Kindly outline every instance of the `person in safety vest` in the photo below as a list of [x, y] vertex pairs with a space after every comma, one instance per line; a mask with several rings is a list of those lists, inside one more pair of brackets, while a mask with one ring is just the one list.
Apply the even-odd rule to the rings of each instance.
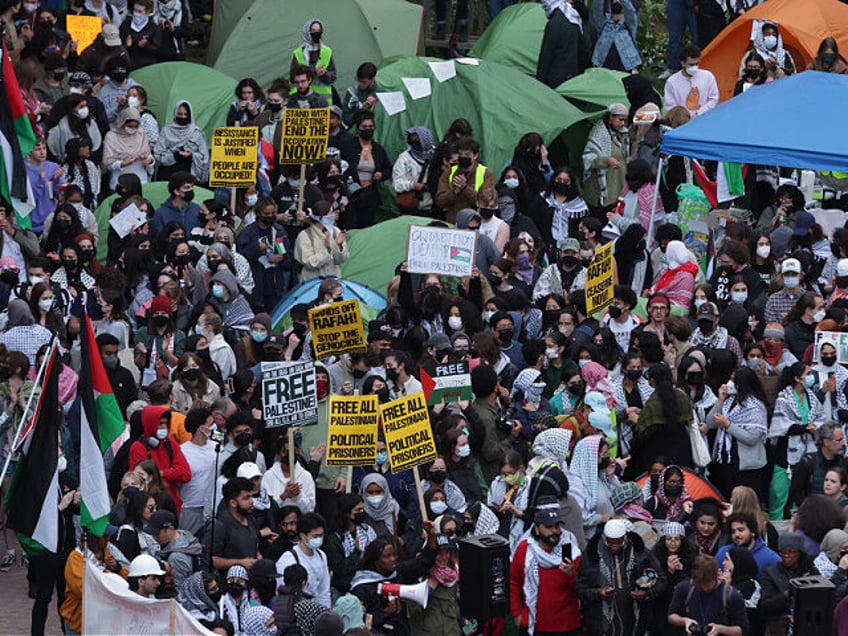
[[457, 212], [464, 208], [477, 209], [477, 193], [484, 188], [495, 188], [495, 177], [491, 170], [478, 162], [480, 149], [479, 142], [469, 137], [464, 137], [457, 142], [458, 158], [456, 163], [451, 165], [449, 170], [443, 171], [440, 179], [436, 196], [436, 204], [445, 211], [445, 220], [450, 223], [455, 223]]
[[289, 98], [286, 105], [287, 108], [303, 109], [306, 108], [327, 108], [329, 105], [325, 97], [316, 92], [313, 87], [313, 81], [315, 77], [313, 70], [308, 65], [297, 65], [292, 69], [290, 77], [292, 85], [295, 91]]
[[[302, 45], [292, 52], [290, 71], [293, 77], [296, 66], [307, 65], [313, 72], [313, 83], [312, 87], [315, 93], [324, 97], [328, 105], [333, 105], [333, 85], [336, 79], [336, 71], [332, 48], [323, 43], [322, 38], [324, 30], [323, 23], [317, 19], [311, 19], [304, 23]], [[290, 91], [292, 95], [296, 92], [297, 88], [293, 85]]]

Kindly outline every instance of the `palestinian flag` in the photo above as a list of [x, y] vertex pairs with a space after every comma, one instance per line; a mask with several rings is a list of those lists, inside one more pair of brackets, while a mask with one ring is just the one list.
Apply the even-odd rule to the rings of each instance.
[[6, 501], [9, 526], [15, 530], [26, 553], [31, 556], [57, 552], [59, 537], [58, 507], [60, 496], [57, 461], [58, 457], [59, 399], [58, 379], [59, 375], [58, 358], [54, 347], [48, 360], [40, 396], [33, 417], [32, 434], [27, 437], [13, 475]]
[[25, 229], [32, 228], [29, 213], [34, 206], [34, 199], [25, 168], [24, 159], [36, 144], [36, 138], [27, 114], [10, 58], [7, 53], [4, 40], [2, 47], [2, 72], [0, 72], [0, 139], [0, 195], [14, 207], [18, 224]]
[[103, 455], [116, 439], [124, 432], [125, 424], [97, 347], [90, 317], [86, 313], [81, 332], [81, 370], [78, 386], [78, 394], [81, 400], [80, 419], [80, 479], [81, 525], [101, 537], [106, 529], [111, 508], [103, 459]]
[[472, 254], [470, 250], [464, 248], [454, 247], [450, 247], [450, 256], [451, 260], [456, 260], [464, 262], [469, 263], [471, 262]]

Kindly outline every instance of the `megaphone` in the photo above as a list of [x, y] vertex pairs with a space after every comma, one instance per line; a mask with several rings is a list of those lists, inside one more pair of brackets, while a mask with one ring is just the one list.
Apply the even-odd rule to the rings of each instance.
[[378, 583], [378, 594], [391, 598], [399, 598], [413, 601], [423, 608], [427, 607], [429, 595], [428, 585], [425, 580], [415, 585], [404, 585], [392, 583]]

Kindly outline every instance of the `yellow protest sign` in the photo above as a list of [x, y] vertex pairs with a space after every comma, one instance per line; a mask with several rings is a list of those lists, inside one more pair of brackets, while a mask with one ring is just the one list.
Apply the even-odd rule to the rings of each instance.
[[227, 127], [216, 129], [213, 134], [210, 161], [210, 177], [209, 182], [211, 187], [246, 187], [255, 184], [259, 161], [258, 151], [259, 139], [259, 130], [254, 127]]
[[378, 425], [378, 399], [376, 395], [354, 396], [342, 396], [332, 395], [329, 400], [329, 425], [326, 456], [326, 464], [331, 465], [359, 466], [376, 464]]
[[309, 310], [308, 317], [316, 357], [321, 358], [331, 355], [336, 355], [349, 352], [364, 351], [366, 347], [366, 342], [363, 323], [358, 299], [350, 300], [317, 307]]
[[286, 108], [284, 111], [281, 144], [279, 159], [279, 164], [303, 164], [319, 162], [325, 159], [328, 144], [329, 130], [329, 108], [307, 109], [300, 109]]
[[68, 13], [66, 16], [66, 30], [73, 41], [77, 42], [77, 52], [81, 53], [91, 44], [101, 32], [102, 28], [102, 21], [100, 17], [92, 16], [75, 15]]
[[437, 455], [433, 432], [430, 423], [426, 399], [422, 391], [396, 400], [380, 406], [382, 422], [391, 468], [394, 473], [434, 461]]
[[596, 250], [595, 256], [588, 268], [586, 291], [585, 295], [587, 311], [587, 315], [591, 316], [596, 312], [610, 305], [613, 299], [614, 276], [613, 257], [613, 243], [609, 242]]

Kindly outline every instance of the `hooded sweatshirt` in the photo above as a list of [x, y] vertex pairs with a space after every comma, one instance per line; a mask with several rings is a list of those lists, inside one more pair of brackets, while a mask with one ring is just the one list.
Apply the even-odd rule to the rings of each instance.
[[[220, 270], [211, 279], [212, 283], [219, 282], [227, 288], [228, 294], [227, 298], [223, 299], [212, 298], [211, 302], [215, 305], [223, 317], [223, 327], [247, 332], [254, 315], [247, 300], [240, 292], [237, 279], [229, 270]], [[210, 282], [210, 290], [212, 285]]]
[[[477, 246], [475, 258], [475, 263], [481, 272], [488, 272], [490, 265], [500, 257], [500, 255], [494, 243], [489, 237], [478, 233], [477, 240]], [[458, 229], [467, 229], [470, 222], [475, 217], [482, 221], [478, 212], [470, 208], [463, 208], [457, 212], [456, 225]]]
[[182, 530], [177, 530], [177, 536], [173, 541], [162, 547], [162, 555], [174, 568], [176, 576], [174, 581], [177, 591], [181, 590], [187, 578], [196, 570], [195, 563], [196, 558], [202, 553], [202, 546], [199, 540], [189, 532]]
[[[188, 482], [191, 478], [191, 470], [178, 443], [167, 438], [163, 440], [158, 440], [156, 434], [162, 415], [170, 410], [164, 406], [147, 406], [141, 411], [143, 433], [141, 438], [130, 447], [129, 460], [129, 469], [133, 470], [138, 463], [146, 459], [152, 459], [160, 469], [165, 486], [176, 504], [178, 514], [181, 508], [182, 502], [178, 492], [179, 485]], [[152, 439], [157, 443], [154, 447], [151, 443]]]

